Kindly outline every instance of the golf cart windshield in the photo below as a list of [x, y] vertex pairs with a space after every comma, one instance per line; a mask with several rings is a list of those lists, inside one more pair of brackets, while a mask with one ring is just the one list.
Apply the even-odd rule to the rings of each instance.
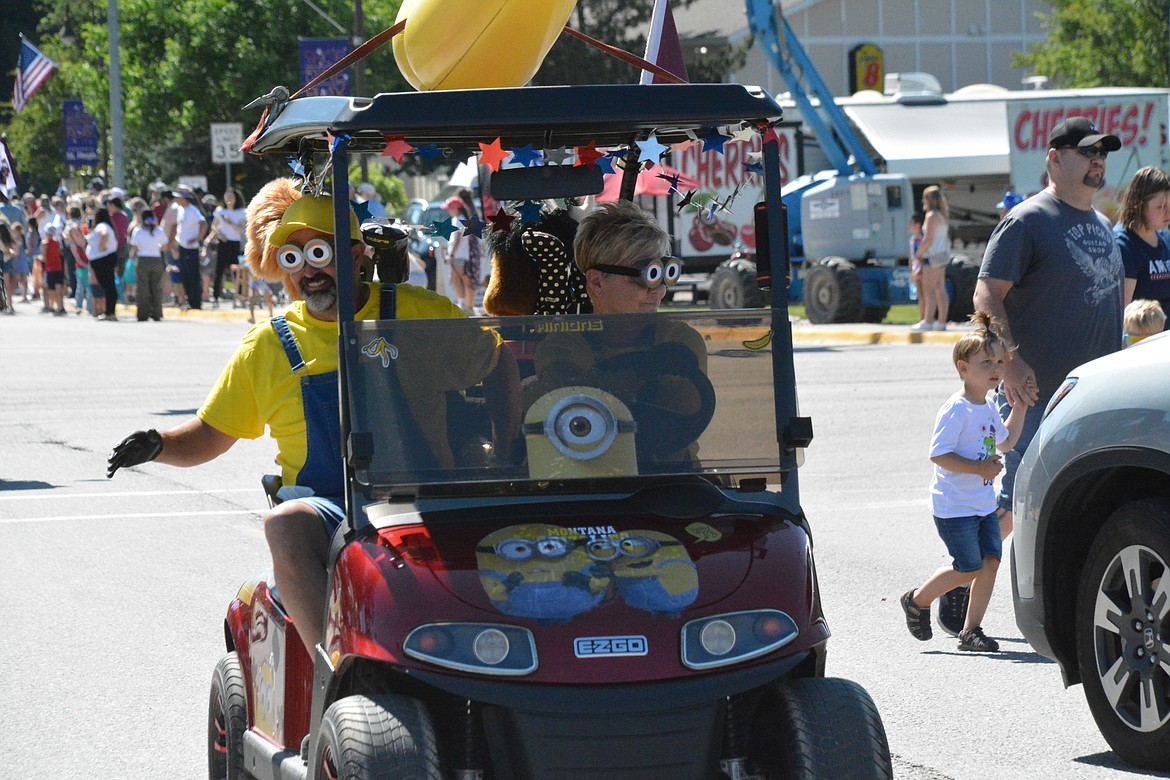
[[[373, 495], [466, 493], [490, 487], [517, 492], [560, 491], [588, 481], [656, 479], [664, 475], [702, 475], [730, 483], [746, 477], [764, 477], [781, 471], [775, 419], [770, 311], [721, 314], [676, 312], [630, 315], [362, 321], [347, 324], [349, 343], [361, 353], [350, 369], [351, 456], [358, 482]], [[493, 420], [510, 419], [519, 425], [515, 439], [493, 430]], [[519, 371], [520, 384], [494, 381], [510, 369]]]

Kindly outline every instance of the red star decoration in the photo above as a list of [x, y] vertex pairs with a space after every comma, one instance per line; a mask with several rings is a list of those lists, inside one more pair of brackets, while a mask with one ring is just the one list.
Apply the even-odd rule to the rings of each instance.
[[401, 164], [403, 157], [407, 154], [415, 151], [416, 147], [407, 143], [402, 136], [386, 137], [387, 144], [382, 152], [381, 156], [386, 157], [392, 157], [397, 162]]
[[507, 232], [516, 218], [507, 214], [502, 209], [489, 218], [493, 231]]
[[492, 172], [498, 171], [502, 162], [509, 156], [509, 152], [503, 149], [501, 143], [501, 139], [498, 137], [490, 144], [479, 143], [481, 158], [481, 164], [488, 166]]
[[591, 141], [587, 146], [580, 146], [574, 147], [578, 157], [575, 166], [584, 166], [595, 165], [597, 159], [605, 156], [604, 152], [597, 150], [595, 141]]
[[764, 134], [762, 139], [764, 144], [771, 143], [779, 143], [779, 137], [774, 128], [770, 127]]

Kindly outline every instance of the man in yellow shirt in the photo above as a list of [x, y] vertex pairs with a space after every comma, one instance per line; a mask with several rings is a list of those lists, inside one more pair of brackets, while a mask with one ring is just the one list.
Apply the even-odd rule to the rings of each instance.
[[[286, 289], [297, 299], [284, 315], [254, 326], [244, 338], [195, 417], [170, 431], [139, 431], [127, 437], [110, 454], [108, 472], [154, 460], [175, 466], [194, 466], [211, 460], [227, 451], [239, 438], [258, 438], [267, 429], [276, 441], [284, 486], [302, 488], [264, 517], [265, 531], [284, 605], [310, 653], [322, 639], [327, 585], [327, 559], [330, 537], [345, 518], [344, 483], [337, 377], [338, 354], [337, 263], [333, 255], [333, 202], [328, 196], [300, 195], [295, 180], [281, 178], [262, 189], [248, 206], [249, 262], [263, 276], [283, 272]], [[359, 271], [366, 250], [351, 208], [351, 252], [356, 320], [465, 317], [448, 298], [408, 284], [398, 285], [394, 296], [388, 287], [361, 282]], [[493, 333], [467, 342], [464, 355], [449, 355], [453, 365], [463, 366], [464, 387], [483, 379], [485, 390], [498, 397], [515, 397], [519, 380], [515, 362]], [[510, 438], [518, 428], [518, 416], [502, 404], [492, 408], [493, 423]]]

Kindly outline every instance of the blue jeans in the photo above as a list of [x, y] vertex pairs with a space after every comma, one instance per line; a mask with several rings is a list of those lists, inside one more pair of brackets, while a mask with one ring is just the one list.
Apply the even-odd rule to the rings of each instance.
[[[1014, 480], [1016, 472], [1029, 445], [1037, 432], [1050, 399], [1046, 398], [1039, 398], [1034, 406], [1028, 410], [1020, 436], [1013, 448], [1004, 455], [1004, 469], [999, 489], [997, 493], [997, 507], [1011, 513], [1014, 493]], [[1002, 419], [1006, 420], [1011, 410], [1001, 385], [995, 396], [995, 404], [999, 408]]]
[[179, 262], [180, 274], [184, 290], [185, 301], [191, 309], [200, 309], [202, 300], [202, 280], [200, 268], [199, 248], [179, 248]]
[[998, 560], [1002, 558], [1002, 544], [999, 522], [995, 512], [982, 516], [969, 516], [949, 518], [933, 518], [939, 535], [953, 559], [953, 567], [955, 571], [965, 573], [976, 572], [982, 568], [984, 559], [990, 557]]

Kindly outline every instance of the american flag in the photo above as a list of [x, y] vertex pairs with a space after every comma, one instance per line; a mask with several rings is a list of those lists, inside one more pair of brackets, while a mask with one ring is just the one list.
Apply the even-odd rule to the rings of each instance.
[[22, 112], [31, 98], [39, 88], [56, 69], [57, 65], [34, 46], [21, 36], [21, 46], [19, 66], [15, 82], [13, 104], [16, 112]]

